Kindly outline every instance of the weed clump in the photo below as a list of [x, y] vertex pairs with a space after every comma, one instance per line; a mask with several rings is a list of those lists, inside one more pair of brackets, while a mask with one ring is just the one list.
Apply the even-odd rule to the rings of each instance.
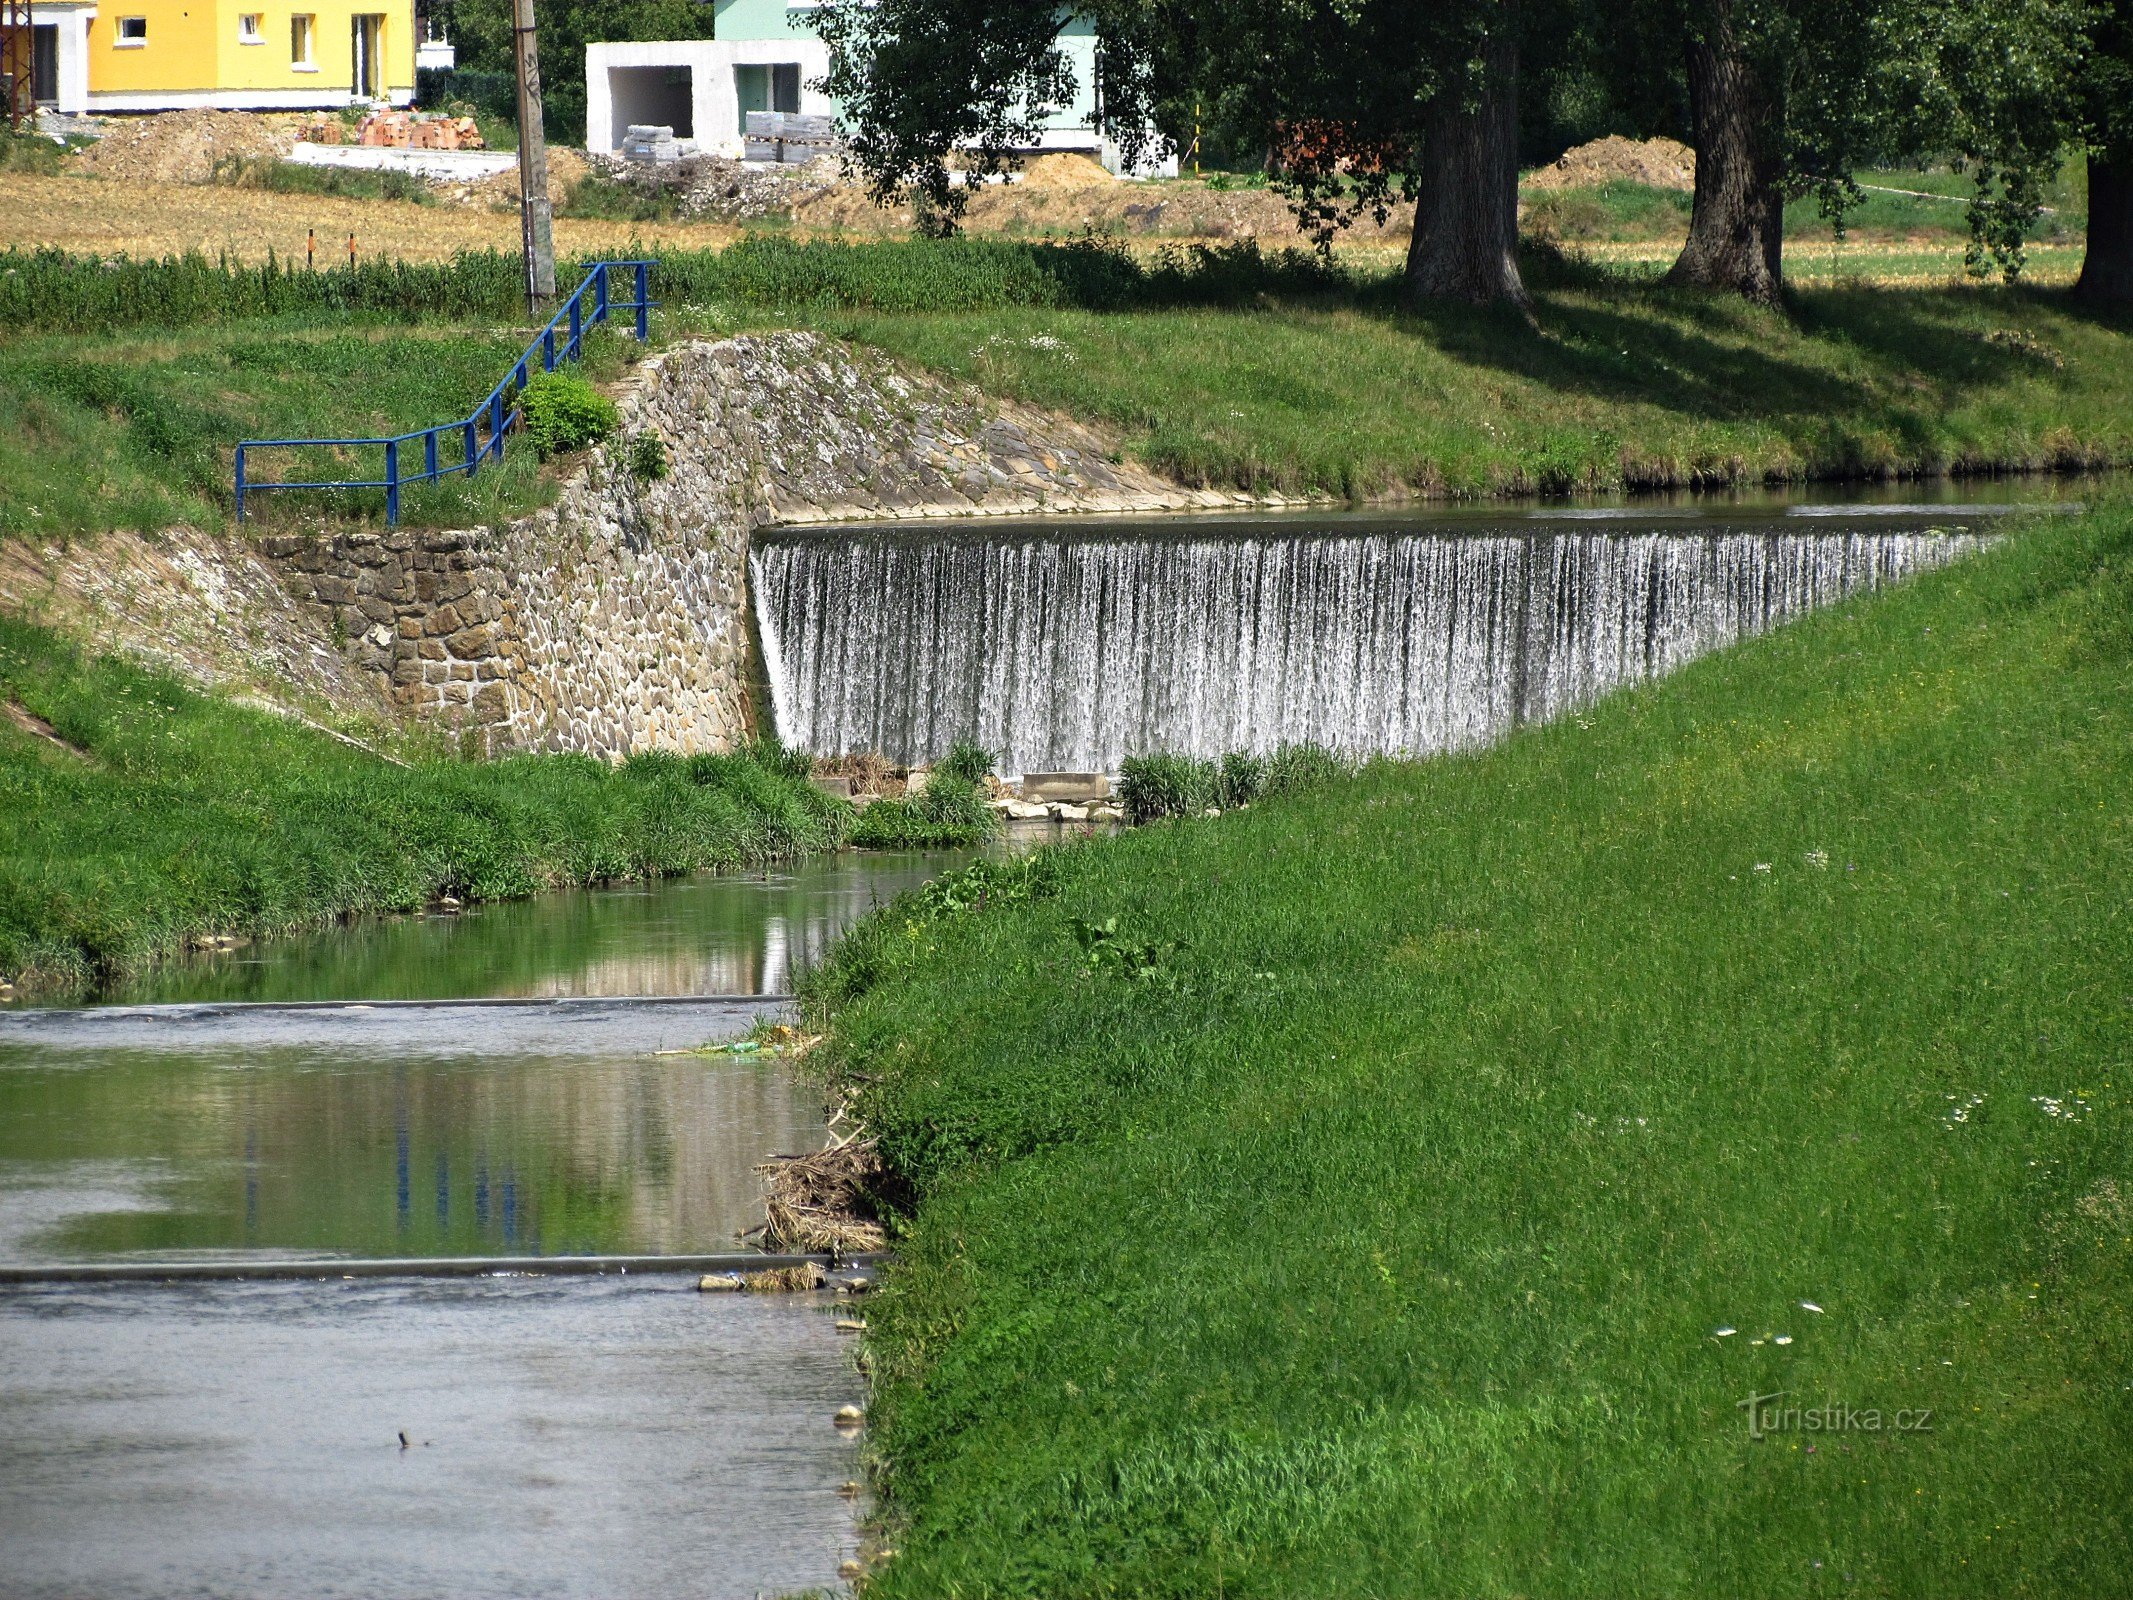
[[1229, 810], [1262, 799], [1297, 793], [1319, 783], [1351, 774], [1354, 767], [1323, 747], [1289, 744], [1268, 757], [1232, 751], [1213, 761], [1162, 752], [1128, 757], [1122, 763], [1118, 798], [1127, 821], [1136, 825], [1168, 818], [1194, 816], [1210, 809]]
[[914, 794], [875, 801], [861, 813], [849, 840], [857, 846], [879, 848], [925, 848], [971, 844], [990, 836], [1000, 825], [987, 800], [983, 785], [994, 769], [992, 756], [981, 747], [960, 741], [933, 767], [924, 787]]

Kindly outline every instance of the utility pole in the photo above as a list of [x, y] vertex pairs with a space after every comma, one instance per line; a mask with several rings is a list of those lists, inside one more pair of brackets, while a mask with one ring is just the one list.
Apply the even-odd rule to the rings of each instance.
[[516, 75], [523, 248], [529, 310], [537, 317], [549, 311], [556, 293], [552, 224], [533, 0], [512, 0], [514, 55]]

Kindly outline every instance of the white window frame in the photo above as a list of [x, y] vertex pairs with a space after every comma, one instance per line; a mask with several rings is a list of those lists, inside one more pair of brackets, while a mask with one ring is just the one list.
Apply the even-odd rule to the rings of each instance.
[[[291, 19], [291, 70], [299, 72], [318, 72], [320, 68], [316, 61], [317, 17], [315, 13], [293, 13]], [[301, 26], [302, 55], [297, 55], [298, 30]]]
[[[115, 31], [114, 48], [127, 49], [144, 49], [147, 42], [147, 18], [143, 16], [120, 16], [115, 19]], [[131, 36], [127, 32], [127, 24], [137, 24], [139, 31]]]
[[259, 45], [265, 42], [262, 26], [264, 13], [240, 13], [238, 19], [238, 43], [245, 45]]

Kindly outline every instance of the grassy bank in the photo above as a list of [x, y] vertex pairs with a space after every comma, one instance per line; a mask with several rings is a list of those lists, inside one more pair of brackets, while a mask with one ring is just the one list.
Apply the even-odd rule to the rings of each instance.
[[[903, 904], [850, 942], [815, 991], [914, 1218], [869, 1323], [890, 1544], [871, 1595], [2047, 1595], [2117, 1592], [2133, 1558], [2125, 1475], [2133, 1453], [2133, 1147], [2126, 973], [2133, 970], [2133, 509], [2026, 527], [1986, 556], [1809, 619], [1484, 753], [1371, 770], [1212, 820], [1159, 825], [1059, 854], [1007, 881]], [[1785, 1405], [1875, 1411], [1881, 1429], [1749, 1436], [1743, 1398], [1782, 1392]]]
[[822, 327], [999, 393], [1109, 426], [1132, 456], [1191, 484], [1354, 497], [1646, 488], [2030, 470], [2133, 462], [2133, 326], [2100, 321], [2053, 293], [1985, 288], [1819, 290], [1799, 293], [1783, 312], [1657, 286], [1595, 281], [1567, 273], [1537, 293], [1533, 320], [1452, 307], [1421, 314], [1358, 291], [1262, 307], [1180, 307], [1154, 311], [1021, 308], [918, 316], [813, 314]]
[[[1193, 484], [1354, 498], [1641, 489], [2133, 464], [2133, 326], [2080, 309], [2058, 292], [1972, 287], [1802, 290], [1783, 311], [1641, 283], [1536, 254], [1534, 315], [1406, 309], [1390, 273], [1244, 249], [1139, 257], [1113, 247], [983, 241], [805, 245], [766, 236], [718, 253], [665, 256], [656, 278], [660, 337], [798, 324], [879, 346], [906, 360], [1109, 428], [1125, 453]], [[202, 262], [103, 264], [13, 256], [1, 278], [0, 426], [30, 446], [0, 456], [0, 533], [62, 534], [227, 516], [230, 447], [237, 437], [414, 426], [450, 417], [486, 393], [522, 340], [510, 263], [476, 255], [452, 265], [302, 272], [224, 269]], [[465, 522], [522, 511], [543, 492], [523, 460], [502, 475], [412, 493], [404, 510], [414, 522]], [[263, 497], [267, 517], [316, 516], [323, 501]], [[379, 513], [375, 494], [333, 500], [336, 515]]]
[[851, 808], [816, 791], [795, 761], [773, 748], [698, 758], [638, 757], [617, 770], [579, 756], [524, 756], [485, 764], [424, 757], [402, 767], [308, 728], [193, 692], [170, 679], [111, 659], [89, 659], [45, 631], [0, 617], [0, 979], [65, 991], [110, 977], [211, 934], [277, 933], [360, 913], [413, 910], [446, 894], [464, 900], [507, 898], [545, 889], [763, 861], [836, 846], [850, 826]]

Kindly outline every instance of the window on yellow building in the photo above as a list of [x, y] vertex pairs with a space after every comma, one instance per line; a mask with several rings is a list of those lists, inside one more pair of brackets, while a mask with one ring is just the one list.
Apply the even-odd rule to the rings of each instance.
[[313, 56], [315, 28], [315, 16], [308, 15], [293, 15], [291, 25], [291, 53], [292, 65], [299, 70], [316, 70]]
[[264, 43], [261, 28], [263, 13], [240, 14], [238, 29], [240, 44], [257, 44]]
[[122, 16], [117, 19], [116, 47], [126, 48], [140, 47], [145, 45], [147, 37], [147, 19], [142, 16]]

